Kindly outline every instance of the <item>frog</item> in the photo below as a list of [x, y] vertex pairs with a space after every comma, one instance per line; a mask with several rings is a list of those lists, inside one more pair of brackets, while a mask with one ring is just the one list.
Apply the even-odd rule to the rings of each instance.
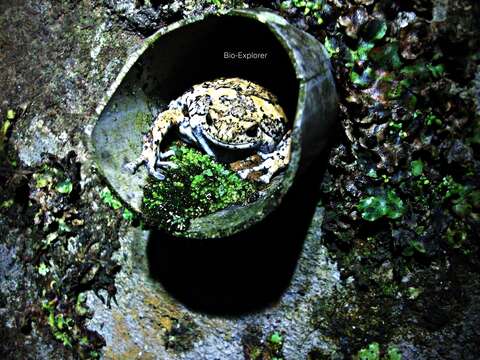
[[[252, 178], [262, 183], [269, 184], [273, 176], [286, 167], [290, 161], [291, 131], [285, 113], [276, 96], [264, 87], [249, 80], [236, 77], [221, 77], [194, 85], [179, 97], [169, 103], [167, 109], [159, 113], [152, 125], [149, 132], [144, 136], [143, 149], [139, 157], [124, 166], [129, 171], [134, 174], [141, 164], [145, 164], [149, 174], [159, 180], [165, 180], [163, 169], [173, 168], [177, 165], [168, 159], [175, 154], [173, 150], [161, 152], [159, 148], [166, 135], [172, 128], [176, 128], [181, 139], [186, 142], [198, 146], [202, 151], [216, 159], [218, 154], [213, 149], [250, 150], [257, 154], [261, 160], [258, 165], [237, 171], [238, 175], [243, 179]], [[263, 174], [254, 178], [253, 173]]]

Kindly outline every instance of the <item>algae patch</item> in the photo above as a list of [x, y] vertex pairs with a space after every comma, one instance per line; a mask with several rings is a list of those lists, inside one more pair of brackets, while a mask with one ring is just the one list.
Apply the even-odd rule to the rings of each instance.
[[234, 172], [228, 169], [222, 164], [217, 163], [209, 156], [201, 153], [197, 150], [183, 146], [172, 146], [175, 153], [170, 160], [178, 166], [165, 171], [166, 178], [160, 181], [150, 176], [144, 189], [143, 210], [147, 223], [151, 225], [158, 225], [163, 228], [175, 231], [182, 231], [187, 228], [191, 219], [199, 217], [219, 211], [231, 206], [245, 204], [254, 200], [257, 193], [255, 185], [249, 181], [243, 180]]
[[143, 133], [147, 132], [150, 128], [152, 121], [152, 117], [150, 113], [142, 112], [140, 111], [135, 114], [134, 125], [135, 123], [135, 129]]

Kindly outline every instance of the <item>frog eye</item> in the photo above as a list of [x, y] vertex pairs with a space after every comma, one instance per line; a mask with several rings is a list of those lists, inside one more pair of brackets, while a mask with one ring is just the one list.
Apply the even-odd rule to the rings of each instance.
[[211, 126], [213, 124], [213, 120], [210, 114], [211, 113], [207, 113], [206, 117], [206, 121], [207, 125]]
[[256, 137], [258, 134], [258, 128], [259, 128], [257, 124], [254, 125], [250, 127], [250, 128], [246, 130], [246, 135], [250, 137]]

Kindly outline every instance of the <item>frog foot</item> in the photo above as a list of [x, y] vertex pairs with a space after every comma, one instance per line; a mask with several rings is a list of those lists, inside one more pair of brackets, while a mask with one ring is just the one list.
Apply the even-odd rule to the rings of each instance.
[[256, 180], [263, 183], [268, 184], [274, 174], [279, 168], [275, 163], [274, 159], [268, 157], [267, 159], [257, 166], [239, 171], [238, 174], [242, 179], [246, 179], [251, 173], [256, 172], [263, 172], [267, 171], [265, 174], [257, 178]]
[[158, 180], [163, 180], [165, 179], [165, 175], [159, 171], [157, 171], [154, 167], [150, 166], [147, 166], [148, 172], [149, 174]]
[[134, 174], [138, 168], [144, 161], [144, 159], [138, 159], [131, 162], [127, 163], [123, 165], [123, 169], [132, 174]]

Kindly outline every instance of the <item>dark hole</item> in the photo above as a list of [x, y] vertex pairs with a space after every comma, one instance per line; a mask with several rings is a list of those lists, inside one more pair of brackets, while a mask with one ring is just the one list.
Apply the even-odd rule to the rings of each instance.
[[258, 125], [255, 125], [251, 127], [246, 131], [246, 135], [250, 137], [256, 137], [258, 133]]

